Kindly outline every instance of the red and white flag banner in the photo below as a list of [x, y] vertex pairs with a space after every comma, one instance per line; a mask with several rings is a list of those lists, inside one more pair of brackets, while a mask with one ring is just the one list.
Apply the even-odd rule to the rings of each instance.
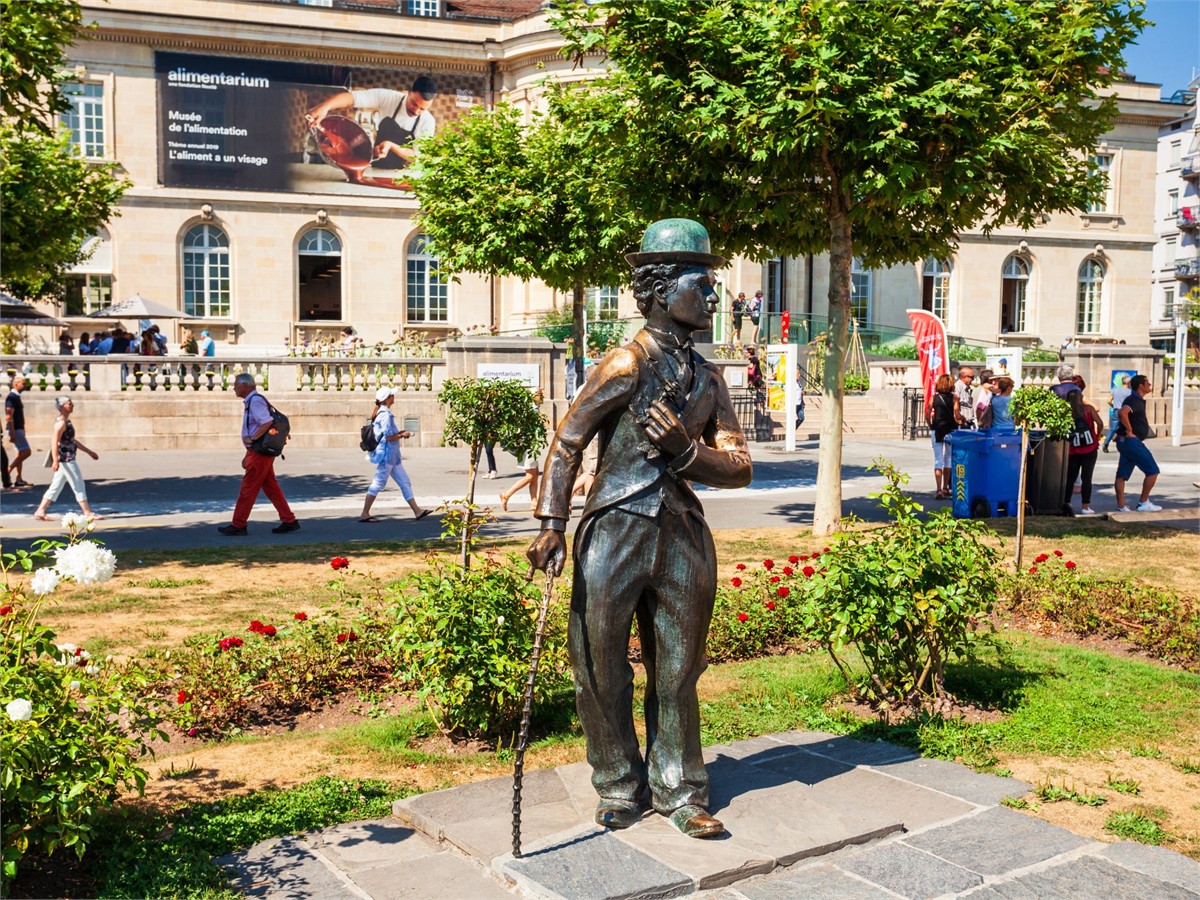
[[934, 386], [940, 375], [949, 373], [948, 343], [944, 324], [940, 318], [928, 311], [921, 309], [910, 309], [906, 311], [913, 331], [921, 371], [926, 411], [930, 408], [934, 394]]

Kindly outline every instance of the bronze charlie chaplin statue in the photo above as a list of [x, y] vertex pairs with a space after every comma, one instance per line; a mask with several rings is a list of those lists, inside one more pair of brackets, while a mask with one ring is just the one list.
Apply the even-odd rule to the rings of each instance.
[[[642, 816], [647, 801], [686, 835], [701, 838], [723, 834], [723, 824], [707, 812], [709, 782], [701, 751], [697, 682], [706, 665], [705, 644], [716, 596], [715, 546], [690, 481], [718, 487], [739, 487], [750, 483], [753, 466], [722, 375], [692, 349], [691, 333], [709, 328], [718, 303], [713, 269], [726, 261], [710, 252], [708, 233], [697, 221], [670, 218], [650, 225], [643, 238], [640, 252], [626, 256], [633, 269], [634, 296], [647, 322], [630, 343], [609, 353], [589, 376], [550, 442], [536, 515], [543, 526], [526, 554], [537, 569], [562, 572], [572, 487], [585, 447], [599, 434], [600, 462], [574, 543], [574, 577], [568, 635], [578, 709], [599, 801], [595, 820], [608, 828], [628, 828]], [[628, 659], [628, 643], [635, 614], [647, 673], [645, 705], [647, 748], [642, 756], [633, 722], [633, 671]]]

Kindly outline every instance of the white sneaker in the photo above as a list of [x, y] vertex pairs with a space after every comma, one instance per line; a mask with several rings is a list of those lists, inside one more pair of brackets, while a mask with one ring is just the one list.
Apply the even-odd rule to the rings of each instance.
[[1097, 515], [1096, 511], [1090, 508], [1086, 507], [1080, 511], [1079, 516], [1093, 516]]
[[1137, 507], [1137, 512], [1152, 512], [1161, 511], [1162, 507], [1148, 500], [1140, 503]]
[[1133, 511], [1133, 510], [1126, 506], [1116, 508], [1115, 512], [1122, 513], [1129, 513]]

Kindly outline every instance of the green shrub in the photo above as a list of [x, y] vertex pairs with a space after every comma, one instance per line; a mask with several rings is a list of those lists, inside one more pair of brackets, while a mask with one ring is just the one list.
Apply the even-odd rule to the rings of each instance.
[[[920, 518], [922, 507], [900, 489], [909, 478], [887, 461], [876, 460], [874, 466], [889, 482], [877, 498], [893, 520], [879, 529], [843, 534], [821, 558], [822, 570], [805, 593], [804, 627], [809, 637], [825, 648], [849, 682], [855, 684], [860, 695], [869, 700], [917, 705], [945, 693], [944, 666], [949, 659], [971, 657], [980, 628], [987, 625], [997, 588], [996, 551], [983, 542], [983, 535], [991, 533], [982, 522], [954, 519], [947, 509]], [[854, 679], [845, 655], [849, 646], [854, 646], [866, 667], [866, 674]]]
[[[626, 328], [626, 320], [601, 318], [589, 320], [587, 324], [587, 346], [590, 353], [600, 355], [623, 341]], [[540, 315], [533, 334], [545, 337], [556, 343], [565, 343], [573, 337], [573, 310], [570, 304], [564, 304], [562, 307], [548, 311]]]
[[766, 558], [759, 563], [738, 563], [733, 576], [719, 584], [707, 641], [707, 656], [711, 662], [720, 662], [757, 657], [773, 652], [801, 648], [807, 641], [803, 621], [806, 601], [804, 596], [819, 568], [820, 550], [810, 554], [791, 554], [785, 562]]
[[859, 375], [847, 373], [844, 377], [844, 387], [846, 391], [860, 391], [864, 392], [870, 389], [870, 379], [869, 375]]
[[[137, 669], [94, 658], [83, 648], [57, 642], [56, 634], [38, 621], [42, 608], [62, 579], [92, 584], [110, 579], [116, 558], [93, 541], [79, 539], [86, 529], [85, 520], [72, 514], [63, 521], [71, 530], [71, 543], [38, 541], [33, 551], [4, 554], [0, 563], [5, 581], [0, 614], [0, 701], [6, 713], [0, 716], [0, 800], [3, 806], [3, 879], [6, 884], [16, 874], [19, 862], [32, 849], [49, 855], [61, 848], [71, 848], [80, 858], [95, 837], [95, 816], [126, 790], [142, 790], [148, 774], [137, 763], [148, 751], [147, 742], [158, 734], [154, 701], [146, 699], [146, 679]], [[18, 572], [34, 573], [27, 586], [13, 576]], [[53, 553], [55, 564], [34, 569]]]
[[1013, 393], [1010, 411], [1016, 424], [1021, 427], [1044, 429], [1047, 438], [1054, 439], [1066, 438], [1074, 428], [1074, 421], [1069, 404], [1048, 389], [1030, 385], [1018, 389]]
[[[502, 737], [512, 734], [518, 722], [530, 663], [541, 596], [537, 586], [525, 580], [526, 564], [513, 555], [500, 562], [487, 556], [477, 568], [465, 569], [440, 556], [430, 556], [430, 566], [405, 580], [409, 593], [393, 597], [392, 613], [395, 622], [391, 637], [392, 652], [404, 676], [417, 686], [417, 693], [446, 731]], [[544, 637], [535, 698], [545, 698], [561, 688], [567, 677], [565, 638], [565, 612], [560, 604], [553, 604]]]
[[1080, 635], [1098, 634], [1129, 641], [1143, 651], [1193, 672], [1200, 671], [1200, 603], [1195, 596], [1182, 595], [1171, 589], [1134, 582], [1128, 579], [1090, 575], [1082, 570], [1060, 550], [1039, 553], [1026, 571], [1006, 576], [1002, 592], [1010, 598], [1011, 607], [1023, 615], [1059, 623]]

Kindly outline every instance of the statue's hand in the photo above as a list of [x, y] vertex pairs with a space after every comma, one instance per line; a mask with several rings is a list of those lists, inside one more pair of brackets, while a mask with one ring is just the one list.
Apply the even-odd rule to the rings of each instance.
[[644, 427], [649, 438], [663, 453], [672, 458], [684, 453], [691, 447], [692, 441], [682, 423], [672, 409], [659, 399], [647, 411], [647, 421]]
[[527, 579], [532, 579], [535, 570], [546, 571], [556, 576], [562, 573], [565, 562], [566, 541], [564, 536], [561, 532], [551, 529], [542, 530], [526, 551], [526, 557], [532, 563]]

